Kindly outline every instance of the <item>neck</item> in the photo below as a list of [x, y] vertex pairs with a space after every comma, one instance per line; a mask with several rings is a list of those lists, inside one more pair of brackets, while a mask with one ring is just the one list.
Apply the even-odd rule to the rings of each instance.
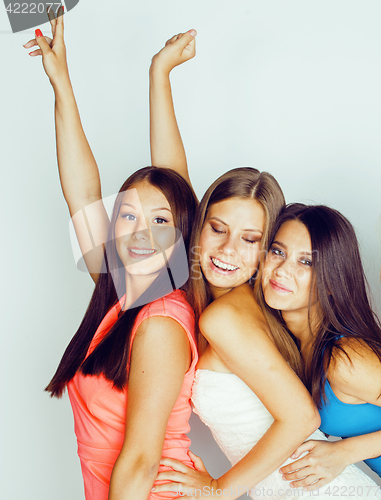
[[213, 299], [213, 301], [226, 294], [230, 292], [233, 288], [220, 288], [209, 284], [210, 289]]
[[145, 276], [137, 275], [139, 276], [134, 276], [125, 271], [126, 289], [126, 297], [125, 302], [123, 308], [124, 311], [129, 309], [131, 305], [137, 301], [140, 296], [144, 293], [157, 277], [157, 274], [153, 274]]
[[306, 361], [312, 347], [314, 339], [314, 333], [318, 325], [314, 306], [310, 311], [311, 316], [309, 322], [308, 314], [308, 310], [287, 311], [283, 311], [282, 315], [287, 327], [300, 342], [300, 349], [302, 357]]

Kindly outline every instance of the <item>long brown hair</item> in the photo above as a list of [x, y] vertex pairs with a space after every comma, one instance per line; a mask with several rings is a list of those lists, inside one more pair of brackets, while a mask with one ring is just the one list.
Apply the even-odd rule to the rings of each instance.
[[[123, 390], [129, 377], [126, 368], [130, 350], [130, 337], [135, 320], [143, 305], [133, 306], [123, 313], [107, 334], [90, 355], [85, 359], [90, 344], [97, 329], [107, 312], [118, 300], [125, 291], [125, 271], [117, 253], [115, 242], [115, 225], [125, 192], [144, 180], [161, 191], [169, 202], [173, 214], [175, 227], [181, 231], [186, 250], [188, 251], [190, 240], [190, 234], [197, 204], [197, 200], [192, 189], [182, 177], [172, 170], [158, 167], [146, 167], [139, 170], [129, 177], [122, 186], [116, 199], [111, 219], [104, 257], [104, 263], [87, 310], [79, 328], [66, 349], [55, 374], [45, 390], [57, 397], [61, 396], [67, 384], [78, 370], [86, 375], [103, 375], [112, 382], [117, 389]], [[167, 269], [164, 268], [139, 300], [139, 304], [146, 304], [173, 291], [174, 279], [169, 290]], [[167, 265], [169, 274], [173, 262], [177, 257], [174, 251]], [[185, 262], [185, 280], [188, 275], [188, 268]]]
[[[291, 204], [283, 210], [274, 228], [272, 240], [281, 226], [288, 220], [298, 220], [307, 228], [310, 236], [313, 256], [312, 269], [313, 273], [309, 304], [309, 318], [311, 318], [311, 310], [312, 298], [318, 305], [319, 325], [313, 332], [310, 324], [311, 334], [315, 339], [304, 369], [304, 381], [318, 408], [325, 397], [324, 389], [327, 376], [327, 371], [332, 358], [340, 353], [348, 357], [341, 345], [340, 338], [342, 337], [365, 342], [381, 361], [381, 327], [380, 322], [372, 310], [367, 293], [368, 288], [362, 264], [356, 236], [353, 226], [341, 213], [326, 206], [316, 205]], [[272, 314], [271, 326], [291, 335], [280, 312], [267, 307], [263, 308]]]
[[266, 172], [260, 172], [256, 169], [249, 167], [242, 167], [228, 171], [216, 180], [205, 193], [197, 210], [192, 232], [190, 262], [190, 277], [188, 291], [188, 300], [195, 312], [196, 330], [200, 354], [204, 351], [208, 343], [199, 330], [198, 324], [201, 314], [212, 301], [212, 297], [209, 286], [202, 272], [198, 253], [200, 237], [208, 211], [212, 205], [231, 198], [255, 199], [262, 205], [265, 212], [265, 227], [262, 239], [262, 246], [267, 247], [268, 239], [277, 217], [285, 202], [283, 193], [278, 183], [272, 175]]

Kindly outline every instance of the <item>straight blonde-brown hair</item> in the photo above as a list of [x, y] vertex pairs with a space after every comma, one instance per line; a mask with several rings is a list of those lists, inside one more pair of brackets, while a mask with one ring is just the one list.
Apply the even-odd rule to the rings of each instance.
[[[231, 198], [250, 199], [258, 201], [263, 207], [265, 214], [265, 225], [262, 240], [262, 248], [268, 248], [269, 238], [278, 215], [281, 210], [285, 205], [284, 195], [277, 181], [271, 174], [249, 167], [242, 167], [228, 171], [217, 179], [208, 189], [202, 199], [197, 209], [190, 242], [190, 277], [188, 291], [188, 300], [195, 312], [196, 326], [196, 332], [200, 354], [204, 353], [208, 343], [200, 331], [198, 325], [201, 314], [212, 301], [211, 291], [201, 269], [199, 255], [199, 245], [201, 233], [208, 211], [212, 205]], [[263, 254], [261, 250], [261, 260], [263, 260]], [[250, 283], [255, 281], [250, 279]]]

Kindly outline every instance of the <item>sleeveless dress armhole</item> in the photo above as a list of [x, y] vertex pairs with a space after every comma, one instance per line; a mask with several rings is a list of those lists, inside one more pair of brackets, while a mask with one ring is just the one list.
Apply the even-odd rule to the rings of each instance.
[[[132, 346], [135, 336], [141, 324], [145, 319], [157, 316], [167, 317], [172, 319], [179, 323], [186, 333], [191, 349], [191, 362], [186, 374], [194, 370], [198, 360], [198, 355], [196, 341], [194, 333], [194, 323], [193, 312], [189, 305], [186, 301], [184, 292], [177, 290], [169, 295], [156, 300], [140, 311], [137, 317], [131, 334], [129, 358], [128, 357], [127, 370], [129, 370], [131, 360]], [[189, 315], [192, 315], [191, 330], [189, 327]], [[173, 297], [175, 293], [177, 297]]]

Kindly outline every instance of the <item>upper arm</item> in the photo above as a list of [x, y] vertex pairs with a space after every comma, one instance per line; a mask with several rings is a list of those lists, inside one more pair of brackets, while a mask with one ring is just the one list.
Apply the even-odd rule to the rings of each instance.
[[336, 350], [329, 366], [328, 375], [330, 380], [341, 392], [377, 406], [381, 406], [381, 361], [377, 356], [364, 342], [351, 339], [342, 339], [341, 346], [344, 352]]
[[306, 388], [284, 359], [267, 333], [265, 327], [261, 321], [256, 321], [252, 314], [246, 310], [235, 307], [230, 307], [224, 303], [222, 307], [216, 304], [217, 308], [212, 309], [201, 321], [200, 327], [213, 348], [228, 368], [246, 383], [260, 399], [275, 420], [289, 420], [301, 416], [317, 422], [316, 428], [319, 424], [316, 408]]
[[97, 282], [102, 266], [104, 257], [104, 244], [107, 240], [109, 225], [109, 218], [101, 198], [93, 201], [89, 200], [81, 206], [76, 206], [75, 213], [72, 213], [72, 208], [70, 208], [72, 221], [80, 249], [88, 270], [95, 283]]
[[183, 382], [185, 373], [189, 368], [191, 356], [190, 351], [190, 345], [186, 333], [180, 324], [168, 317], [156, 316], [143, 321], [136, 334], [132, 348], [128, 385], [128, 394], [125, 438], [122, 450], [131, 453], [137, 453], [159, 460], [162, 452], [166, 428], [171, 411], [179, 395]]

